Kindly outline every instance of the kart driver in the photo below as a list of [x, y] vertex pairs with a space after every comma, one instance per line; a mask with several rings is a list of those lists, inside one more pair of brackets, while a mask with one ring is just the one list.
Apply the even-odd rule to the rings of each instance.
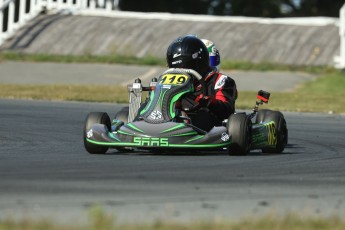
[[210, 66], [216, 68], [216, 71], [219, 72], [220, 70], [220, 57], [219, 50], [217, 49], [215, 44], [211, 41], [207, 39], [201, 39], [201, 40], [205, 45], [208, 50], [209, 54]]
[[183, 68], [192, 69], [198, 72], [203, 78], [207, 86], [208, 94], [207, 96], [203, 95], [201, 89], [201, 85], [196, 85], [194, 95], [188, 96], [181, 101], [182, 109], [189, 108], [198, 103], [200, 107], [196, 112], [186, 113], [191, 118], [192, 124], [201, 129], [207, 131], [211, 130], [215, 126], [221, 126], [224, 119], [227, 119], [235, 110], [235, 101], [237, 98], [237, 90], [235, 82], [233, 79], [219, 72], [220, 59], [219, 52], [211, 41], [205, 41], [206, 45], [200, 39], [193, 35], [187, 35], [178, 38], [171, 43], [168, 48], [166, 57], [168, 66], [170, 68]]

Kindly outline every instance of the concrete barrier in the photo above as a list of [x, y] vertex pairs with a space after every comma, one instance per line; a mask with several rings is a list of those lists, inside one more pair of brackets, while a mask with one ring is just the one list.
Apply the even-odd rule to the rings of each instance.
[[124, 55], [140, 57], [151, 56], [164, 58], [166, 49], [172, 40], [180, 35], [195, 34], [202, 38], [207, 38], [215, 42], [220, 50], [222, 59], [255, 62], [269, 62], [293, 65], [322, 65], [333, 66], [338, 63], [337, 67], [344, 68], [341, 61], [345, 62], [345, 54], [340, 53], [341, 40], [339, 36], [339, 19], [322, 17], [314, 18], [280, 18], [276, 19], [258, 18], [171, 14], [163, 13], [145, 13], [116, 11], [116, 6], [110, 1], [104, 1], [100, 4], [91, 0], [89, 4], [83, 5], [84, 1], [58, 1], [54, 2], [50, 0], [45, 5], [50, 9], [55, 9], [52, 14], [37, 16], [18, 31], [13, 38], [2, 45], [0, 49], [32, 53], [60, 54], [65, 55]]

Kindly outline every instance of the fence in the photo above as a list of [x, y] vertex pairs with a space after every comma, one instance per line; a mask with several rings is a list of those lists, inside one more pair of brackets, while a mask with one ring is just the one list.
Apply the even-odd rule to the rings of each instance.
[[335, 57], [334, 59], [335, 63], [335, 67], [341, 69], [345, 69], [345, 3], [340, 10], [339, 25], [340, 44], [340, 55]]
[[[45, 10], [58, 12], [62, 10], [67, 10], [73, 12], [81, 11], [85, 14], [91, 14], [99, 12], [107, 12], [111, 14], [111, 12], [118, 9], [118, 4], [119, 0], [0, 0], [0, 47], [5, 40], [12, 37], [18, 29], [24, 25], [30, 20]], [[341, 69], [345, 69], [345, 3], [340, 10], [339, 28], [340, 42], [340, 55], [335, 57], [334, 56], [335, 67]]]
[[41, 12], [45, 10], [53, 11], [66, 10], [80, 10], [84, 9], [106, 11], [117, 10], [118, 0], [0, 0], [0, 47], [4, 41], [14, 35], [14, 33], [28, 21], [37, 16]]
[[0, 0], [0, 45], [8, 38], [10, 38], [15, 32], [18, 29], [22, 26], [28, 21], [34, 17], [38, 15], [38, 14], [42, 9], [43, 1], [37, 0]]

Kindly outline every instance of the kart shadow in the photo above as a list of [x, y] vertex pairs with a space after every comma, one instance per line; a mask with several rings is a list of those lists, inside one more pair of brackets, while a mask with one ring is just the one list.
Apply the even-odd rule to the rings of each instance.
[[[221, 155], [227, 156], [229, 155], [227, 151], [228, 150], [220, 151], [222, 150], [204, 151], [182, 151], [184, 150], [171, 152], [171, 151], [156, 150], [152, 151], [146, 150], [135, 150], [119, 151], [114, 149], [114, 150], [109, 151], [106, 155], [129, 155], [152, 156], [223, 156]], [[249, 157], [268, 156], [285, 155], [298, 154], [301, 152], [292, 151], [295, 149], [301, 149], [305, 148], [298, 145], [294, 144], [288, 144], [285, 149], [284, 152], [280, 153], [264, 153], [263, 154], [261, 150], [253, 150], [245, 156], [239, 156], [233, 155], [230, 157]]]
[[306, 147], [302, 147], [296, 144], [287, 144], [286, 147], [282, 153], [262, 153], [262, 151], [260, 150], [253, 150], [246, 156], [268, 156], [285, 155], [299, 154], [302, 152], [298, 151], [294, 151], [294, 149], [303, 149]]
[[143, 150], [139, 151], [121, 151], [113, 150], [115, 151], [108, 152], [107, 155], [131, 155], [150, 156], [203, 156], [228, 155], [227, 151], [192, 151], [194, 152], [188, 151], [181, 151], [177, 152], [177, 151], [172, 152], [166, 151], [147, 151]]

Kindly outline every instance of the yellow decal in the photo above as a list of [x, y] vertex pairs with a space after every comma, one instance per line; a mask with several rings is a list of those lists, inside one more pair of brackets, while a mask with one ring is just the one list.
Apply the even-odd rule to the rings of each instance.
[[268, 144], [271, 145], [276, 145], [277, 143], [277, 139], [276, 130], [275, 123], [273, 122], [269, 122], [271, 123], [266, 124], [266, 126], [268, 130]]
[[160, 84], [178, 85], [181, 85], [185, 83], [189, 77], [187, 75], [181, 74], [165, 74], [162, 78], [160, 82]]

